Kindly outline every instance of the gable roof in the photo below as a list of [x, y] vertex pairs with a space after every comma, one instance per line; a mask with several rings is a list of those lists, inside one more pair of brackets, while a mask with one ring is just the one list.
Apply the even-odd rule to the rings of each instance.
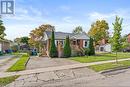
[[[55, 34], [55, 39], [65, 39], [67, 35], [68, 36], [71, 38], [69, 39], [89, 39], [89, 37], [86, 33], [76, 34], [71, 33], [59, 32], [54, 32]], [[46, 33], [48, 38], [51, 38], [51, 31], [47, 31], [44, 33]]]

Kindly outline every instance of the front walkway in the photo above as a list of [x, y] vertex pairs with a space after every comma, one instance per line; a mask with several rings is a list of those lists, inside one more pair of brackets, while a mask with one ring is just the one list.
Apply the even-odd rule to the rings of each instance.
[[[95, 62], [91, 63], [81, 63], [69, 65], [59, 66], [49, 67], [45, 68], [41, 68], [37, 69], [27, 70], [16, 72], [12, 72], [0, 73], [0, 78], [9, 76], [20, 75], [25, 75], [39, 73], [49, 72], [54, 71], [61, 70], [70, 69], [81, 68], [93, 65], [101, 64], [106, 63], [115, 62], [115, 60], [110, 60], [108, 61]], [[130, 60], [130, 58], [126, 59], [120, 59], [117, 61], [121, 61]]]

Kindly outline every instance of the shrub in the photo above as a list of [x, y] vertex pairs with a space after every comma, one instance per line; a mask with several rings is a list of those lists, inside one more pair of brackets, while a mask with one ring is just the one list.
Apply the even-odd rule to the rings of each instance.
[[88, 54], [89, 56], [94, 55], [95, 55], [95, 51], [93, 43], [93, 39], [90, 37], [89, 45], [89, 49]]
[[85, 55], [89, 55], [89, 48], [85, 48], [84, 51], [85, 49]]
[[0, 55], [3, 55], [3, 53], [4, 52], [0, 51]]
[[69, 36], [67, 36], [65, 42], [64, 51], [63, 49], [64, 55], [64, 57], [70, 57], [71, 56], [71, 52], [70, 41]]
[[55, 58], [53, 57], [58, 57], [58, 54], [57, 49], [55, 45], [55, 40], [54, 31], [52, 31], [51, 41], [50, 52], [49, 53], [50, 57]]

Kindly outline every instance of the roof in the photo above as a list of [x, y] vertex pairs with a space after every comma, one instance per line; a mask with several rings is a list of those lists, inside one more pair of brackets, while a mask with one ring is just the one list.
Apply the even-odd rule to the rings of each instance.
[[3, 42], [10, 43], [10, 41], [5, 39], [0, 39], [0, 42]]
[[[67, 35], [68, 37], [69, 35], [70, 39], [89, 39], [89, 37], [86, 33], [76, 34], [71, 33], [59, 32], [55, 32], [55, 39], [65, 39]], [[46, 33], [48, 38], [51, 38], [51, 31], [47, 31], [44, 33]]]

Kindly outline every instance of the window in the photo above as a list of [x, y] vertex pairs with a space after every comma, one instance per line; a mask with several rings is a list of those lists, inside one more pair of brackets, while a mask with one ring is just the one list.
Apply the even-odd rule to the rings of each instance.
[[58, 45], [58, 40], [55, 40], [55, 44], [57, 48]]
[[77, 45], [80, 45], [80, 40], [77, 40]]
[[74, 45], [76, 45], [76, 41], [74, 39], [73, 44]]
[[83, 43], [83, 47], [85, 47], [85, 49], [88, 45], [88, 44], [87, 40], [84, 40]]
[[87, 47], [87, 41], [85, 41], [85, 47]]
[[60, 43], [63, 48], [64, 44], [64, 40], [55, 40], [55, 43], [56, 47], [57, 47], [59, 43]]

